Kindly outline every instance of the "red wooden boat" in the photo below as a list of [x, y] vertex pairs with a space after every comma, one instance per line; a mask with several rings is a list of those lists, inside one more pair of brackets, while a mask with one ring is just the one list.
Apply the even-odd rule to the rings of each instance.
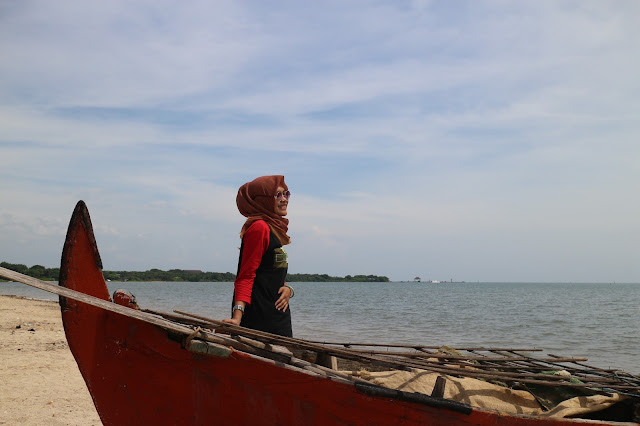
[[370, 425], [411, 424], [434, 425], [563, 425], [592, 424], [609, 425], [636, 424], [640, 410], [640, 377], [616, 371], [583, 368], [583, 364], [571, 359], [573, 377], [580, 374], [582, 386], [558, 379], [551, 384], [558, 387], [574, 386], [597, 393], [621, 392], [627, 398], [616, 406], [617, 420], [589, 420], [508, 414], [480, 408], [440, 397], [436, 389], [433, 395], [403, 391], [369, 383], [356, 376], [329, 367], [337, 362], [363, 363], [373, 368], [404, 370], [419, 368], [437, 372], [446, 377], [470, 375], [487, 381], [498, 380], [504, 383], [544, 384], [533, 367], [546, 363], [529, 357], [514, 358], [515, 349], [502, 361], [487, 357], [475, 363], [473, 369], [460, 369], [460, 363], [468, 362], [474, 357], [429, 353], [429, 360], [397, 351], [383, 353], [372, 348], [358, 350], [338, 344], [327, 344], [282, 337], [224, 324], [194, 315], [161, 313], [142, 310], [125, 294], [120, 292], [113, 303], [104, 281], [101, 262], [86, 205], [80, 200], [72, 216], [62, 254], [60, 287], [1, 268], [0, 276], [59, 294], [64, 326], [68, 342], [104, 425], [149, 424], [262, 424], [318, 425], [337, 424]]

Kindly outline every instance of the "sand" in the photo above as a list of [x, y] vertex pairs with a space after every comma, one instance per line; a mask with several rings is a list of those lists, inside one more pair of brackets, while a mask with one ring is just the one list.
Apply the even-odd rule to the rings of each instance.
[[67, 344], [63, 328], [58, 302], [42, 301], [0, 295], [0, 425], [102, 425], [80, 372]]

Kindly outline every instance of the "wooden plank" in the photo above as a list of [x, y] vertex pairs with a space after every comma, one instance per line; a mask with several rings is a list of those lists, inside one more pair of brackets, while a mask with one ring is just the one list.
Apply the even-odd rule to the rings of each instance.
[[187, 346], [186, 349], [191, 352], [203, 354], [217, 357], [222, 358], [227, 358], [231, 355], [232, 351], [229, 347], [220, 345], [214, 343], [198, 340], [191, 340]]
[[443, 398], [444, 396], [445, 389], [446, 383], [446, 378], [443, 376], [438, 376], [435, 383], [431, 396], [437, 398]]
[[321, 352], [317, 354], [317, 356], [316, 363], [331, 369], [336, 370], [338, 369], [338, 366], [336, 357], [325, 352]]
[[235, 334], [253, 337], [271, 343], [277, 343], [284, 346], [290, 345], [318, 352], [325, 352], [348, 359], [382, 363], [392, 368], [398, 368], [403, 369], [403, 365], [396, 362], [391, 362], [371, 356], [360, 354], [344, 349], [333, 348], [290, 337], [281, 336], [261, 331], [246, 328], [232, 325], [216, 320], [199, 315], [177, 310], [176, 313], [206, 321], [208, 324], [217, 329], [222, 329], [231, 334]]
[[[65, 297], [132, 318], [137, 319], [186, 336], [193, 334], [193, 329], [139, 310], [135, 310], [73, 290], [33, 278], [5, 268], [0, 267], [0, 276], [5, 278], [47, 291]], [[305, 361], [292, 358], [288, 350], [281, 348], [280, 353], [271, 353], [281, 359], [274, 360], [250, 350], [250, 345], [244, 342], [238, 342], [231, 337], [221, 334], [214, 334], [201, 331], [195, 337], [219, 345], [240, 346], [245, 355], [277, 365], [281, 368], [327, 378], [345, 383], [353, 384], [355, 380], [348, 375], [337, 372], [327, 371], [322, 367], [314, 365]], [[295, 366], [284, 364], [282, 357], [290, 358], [295, 361]], [[268, 352], [264, 343], [254, 341], [265, 348], [262, 352]], [[218, 353], [225, 353], [221, 349]], [[189, 343], [194, 344], [195, 339]]]
[[0, 267], [0, 276], [18, 282], [50, 292], [65, 297], [110, 311], [146, 322], [180, 334], [189, 335], [194, 331], [191, 328], [171, 322], [147, 313], [129, 308], [73, 290], [18, 273], [2, 267]]

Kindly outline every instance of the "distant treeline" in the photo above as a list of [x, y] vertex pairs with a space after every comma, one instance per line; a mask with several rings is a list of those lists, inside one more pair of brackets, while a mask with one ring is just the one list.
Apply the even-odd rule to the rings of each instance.
[[31, 277], [37, 278], [41, 280], [53, 280], [57, 281], [59, 276], [60, 270], [59, 268], [47, 268], [43, 266], [39, 265], [35, 265], [28, 267], [22, 264], [14, 264], [6, 262], [0, 262], [0, 266]]
[[389, 278], [385, 276], [367, 275], [355, 275], [353, 276], [349, 275], [342, 277], [330, 276], [326, 274], [287, 274], [287, 282], [359, 282], [389, 282]]
[[[103, 271], [104, 279], [114, 281], [135, 281], [206, 282], [231, 282], [235, 280], [235, 274], [228, 272], [205, 272], [197, 270], [188, 270], [174, 269], [166, 271], [155, 269], [145, 271]], [[330, 276], [326, 274], [287, 274], [287, 282], [390, 282], [386, 276], [360, 275], [340, 277]], [[14, 264], [6, 262], [0, 262], [0, 266], [38, 279], [58, 281], [60, 268], [49, 268], [39, 265], [28, 267], [22, 264]]]

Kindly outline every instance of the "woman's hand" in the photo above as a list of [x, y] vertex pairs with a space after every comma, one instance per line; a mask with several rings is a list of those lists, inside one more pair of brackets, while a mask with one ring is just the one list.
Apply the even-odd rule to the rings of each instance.
[[288, 286], [283, 286], [279, 288], [278, 292], [280, 295], [275, 304], [277, 310], [282, 310], [280, 311], [285, 312], [289, 305], [289, 301], [291, 294], [291, 290]]
[[239, 326], [241, 321], [241, 318], [232, 318], [230, 319], [223, 319], [222, 322], [225, 323]]
[[244, 311], [244, 308], [246, 308], [246, 302], [238, 300], [234, 300], [234, 307], [232, 313], [232, 318], [222, 320], [223, 324], [224, 323], [240, 326]]

